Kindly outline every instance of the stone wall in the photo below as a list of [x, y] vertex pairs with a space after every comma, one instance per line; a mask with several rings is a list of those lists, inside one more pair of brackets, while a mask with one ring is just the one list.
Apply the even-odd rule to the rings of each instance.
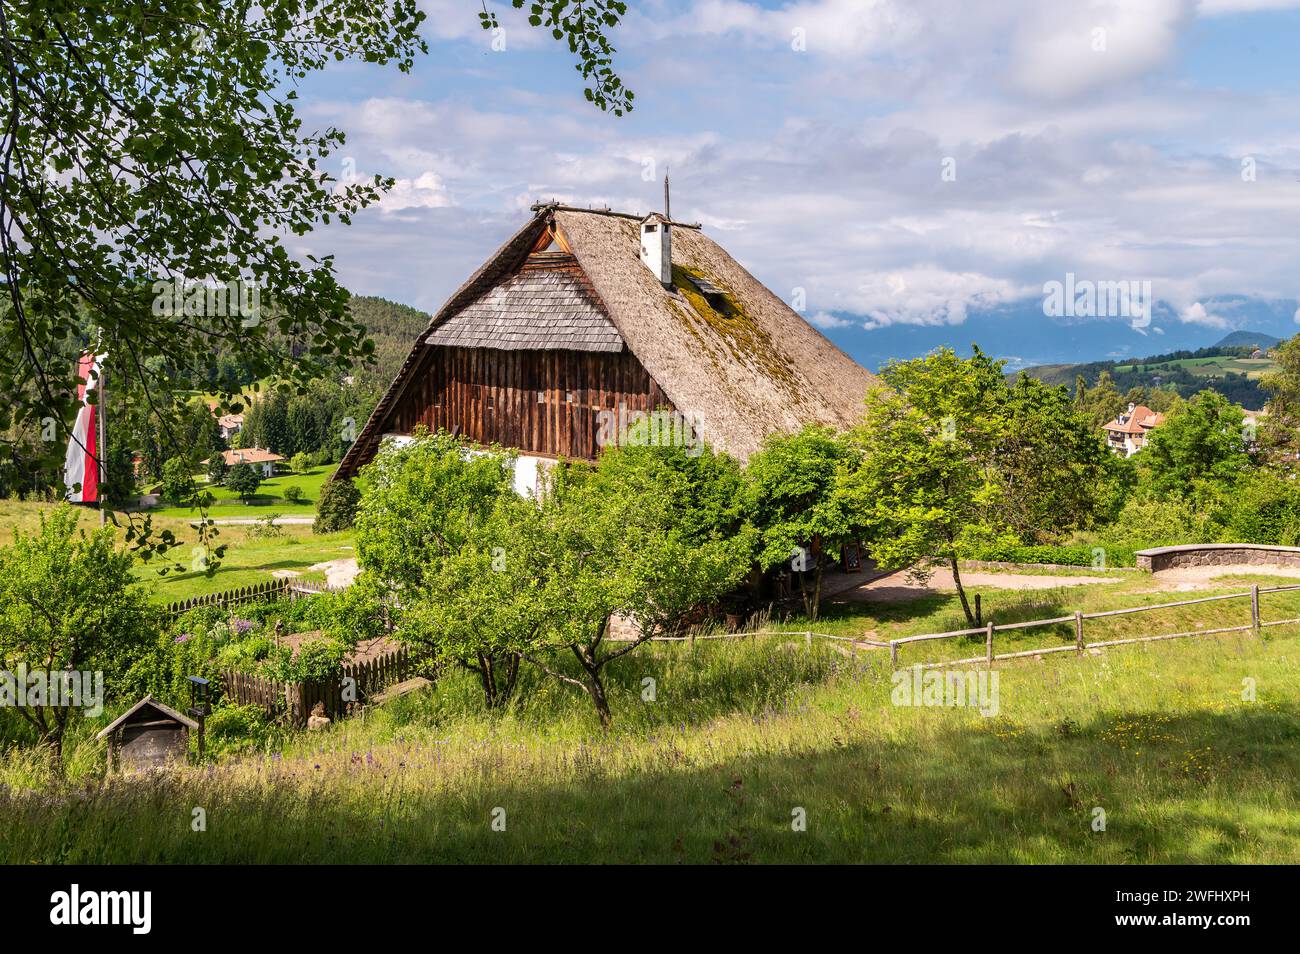
[[1300, 548], [1253, 544], [1229, 544], [1186, 545], [1156, 548], [1139, 551], [1135, 554], [1138, 569], [1153, 572], [1177, 568], [1211, 566], [1244, 565], [1300, 567]]

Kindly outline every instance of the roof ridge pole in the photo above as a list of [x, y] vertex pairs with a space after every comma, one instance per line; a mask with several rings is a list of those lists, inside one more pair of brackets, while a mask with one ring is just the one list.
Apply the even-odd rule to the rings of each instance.
[[671, 221], [670, 202], [670, 196], [668, 167], [666, 166], [666, 173], [664, 179], [664, 216], [666, 220]]

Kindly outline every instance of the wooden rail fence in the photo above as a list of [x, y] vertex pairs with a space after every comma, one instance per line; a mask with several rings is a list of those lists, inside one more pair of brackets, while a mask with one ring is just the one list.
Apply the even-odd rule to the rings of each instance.
[[[985, 635], [985, 653], [980, 656], [930, 663], [916, 663], [914, 667], [925, 669], [984, 662], [990, 669], [995, 661], [1071, 651], [1081, 653], [1091, 649], [1152, 641], [1250, 631], [1258, 635], [1263, 627], [1300, 623], [1300, 617], [1268, 621], [1261, 620], [1260, 594], [1300, 590], [1300, 584], [1262, 588], [1254, 584], [1250, 590], [1153, 605], [1085, 613], [1077, 610], [1071, 615], [1045, 619], [995, 625], [992, 621], [982, 627], [939, 633], [902, 637], [888, 641], [892, 666], [898, 669], [900, 648], [911, 643]], [[1251, 621], [1242, 625], [1091, 642], [1085, 642], [1085, 621], [1154, 611], [1204, 603], [1239, 599], [1250, 599]], [[1006, 653], [994, 653], [994, 633], [1073, 623], [1075, 638], [1073, 644]]]

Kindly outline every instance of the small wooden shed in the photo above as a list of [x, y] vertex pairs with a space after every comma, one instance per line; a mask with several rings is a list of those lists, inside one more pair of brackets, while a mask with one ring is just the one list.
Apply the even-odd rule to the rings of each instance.
[[125, 771], [162, 767], [171, 762], [184, 760], [187, 754], [189, 731], [200, 727], [197, 722], [146, 695], [130, 709], [98, 734], [99, 739], [109, 739], [108, 762], [110, 771], [116, 766]]

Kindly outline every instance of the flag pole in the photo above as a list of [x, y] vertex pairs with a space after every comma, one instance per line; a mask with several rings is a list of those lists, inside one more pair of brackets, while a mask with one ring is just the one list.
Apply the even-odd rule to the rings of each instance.
[[[100, 363], [99, 376], [97, 384], [98, 401], [96, 411], [98, 417], [97, 434], [96, 460], [98, 479], [98, 500], [99, 520], [101, 528], [107, 524], [107, 513], [105, 509], [106, 451], [107, 446], [106, 421], [106, 356]], [[97, 329], [97, 338], [96, 347], [102, 355], [102, 329]]]

